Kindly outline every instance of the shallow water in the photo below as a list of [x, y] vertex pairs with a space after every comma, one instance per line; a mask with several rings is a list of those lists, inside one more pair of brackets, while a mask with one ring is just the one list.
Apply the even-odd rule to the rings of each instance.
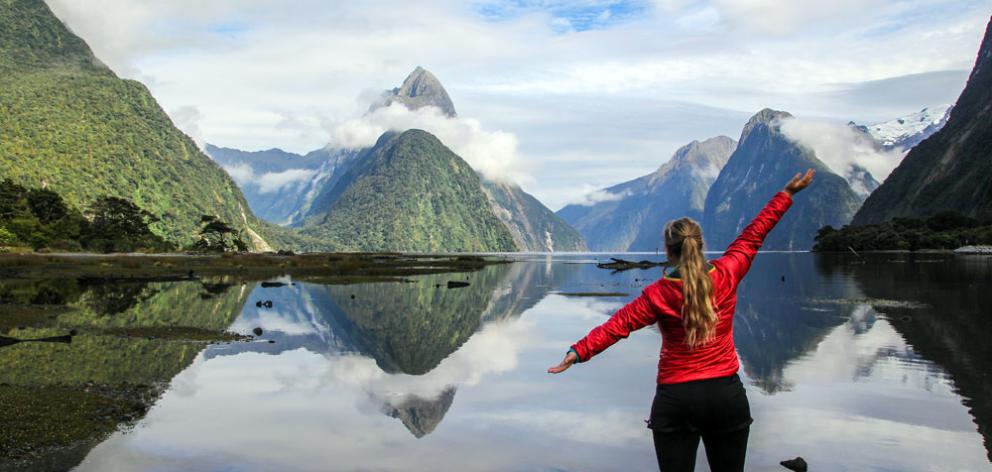
[[[644, 424], [651, 402], [660, 336], [654, 328], [643, 329], [591, 361], [555, 377], [544, 372], [573, 343], [661, 275], [659, 268], [612, 273], [587, 262], [604, 256], [528, 256], [513, 264], [490, 266], [478, 272], [411, 277], [412, 283], [317, 285], [284, 278], [281, 286], [178, 282], [81, 289], [57, 324], [84, 327], [72, 345], [22, 344], [0, 350], [0, 384], [71, 384], [83, 382], [160, 385], [151, 408], [138, 414], [123, 428], [62, 458], [58, 466], [82, 471], [131, 470], [277, 471], [286, 470], [650, 470], [656, 467], [650, 435]], [[783, 470], [778, 461], [802, 455], [814, 470], [947, 471], [991, 469], [988, 436], [992, 422], [992, 384], [989, 380], [992, 290], [992, 258], [979, 256], [881, 254], [862, 259], [844, 256], [761, 253], [740, 289], [735, 336], [754, 419], [748, 453], [748, 470]], [[132, 326], [192, 326], [248, 333], [259, 326], [263, 333], [254, 343], [203, 344], [107, 335]], [[448, 289], [451, 280], [470, 282], [469, 287]], [[578, 293], [602, 293], [610, 296], [569, 296]], [[271, 309], [255, 304], [270, 299]]]

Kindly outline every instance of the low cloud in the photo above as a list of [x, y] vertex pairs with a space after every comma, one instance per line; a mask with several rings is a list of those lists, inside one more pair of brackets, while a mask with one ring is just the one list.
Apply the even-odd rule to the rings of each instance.
[[192, 138], [198, 147], [202, 150], [205, 146], [205, 142], [204, 135], [200, 126], [203, 115], [197, 106], [182, 106], [172, 111], [169, 115], [173, 121], [175, 126]]
[[240, 163], [234, 165], [222, 166], [224, 170], [228, 173], [237, 184], [241, 187], [254, 183], [255, 179], [255, 175], [251, 166], [245, 163]]
[[630, 191], [625, 190], [619, 193], [611, 193], [604, 189], [597, 189], [593, 190], [587, 187], [579, 197], [578, 197], [567, 203], [582, 206], [592, 206], [599, 203], [605, 202], [616, 201], [624, 198], [630, 195]]
[[269, 172], [258, 176], [248, 163], [239, 163], [222, 167], [240, 187], [256, 186], [259, 193], [266, 194], [276, 192], [290, 185], [298, 185], [312, 180], [316, 174], [317, 170], [303, 169], [291, 169], [280, 172]]
[[273, 193], [287, 186], [308, 182], [313, 179], [317, 171], [308, 169], [290, 169], [282, 172], [273, 172], [265, 173], [257, 179], [260, 193]]
[[525, 165], [518, 156], [518, 140], [514, 134], [502, 131], [485, 131], [478, 120], [463, 117], [448, 118], [437, 107], [425, 107], [413, 111], [400, 104], [395, 103], [387, 107], [380, 108], [357, 119], [348, 120], [330, 130], [332, 147], [355, 149], [372, 146], [383, 133], [390, 130], [401, 131], [412, 129], [421, 129], [434, 134], [437, 138], [487, 179], [519, 183], [531, 181]]
[[857, 165], [867, 169], [877, 181], [882, 182], [900, 162], [905, 153], [898, 150], [887, 151], [882, 148], [869, 136], [845, 124], [816, 120], [794, 118], [785, 120], [781, 124], [781, 129], [787, 138], [814, 151], [817, 157], [822, 161], [834, 172], [842, 176], [848, 175], [852, 166]]

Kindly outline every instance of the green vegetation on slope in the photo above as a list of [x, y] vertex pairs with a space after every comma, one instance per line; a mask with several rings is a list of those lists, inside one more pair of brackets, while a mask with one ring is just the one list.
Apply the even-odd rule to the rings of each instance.
[[481, 187], [480, 179], [470, 166], [429, 133], [419, 130], [410, 130], [401, 134], [387, 133], [374, 146], [357, 157], [355, 163], [335, 186], [327, 200], [331, 203], [325, 217], [312, 219], [302, 230], [303, 234], [328, 241], [328, 249], [356, 251], [468, 252], [511, 251], [517, 250], [511, 234], [494, 213]]
[[233, 180], [216, 164], [199, 151], [191, 139], [176, 129], [146, 88], [138, 82], [120, 79], [100, 64], [83, 41], [68, 30], [41, 0], [2, 0], [0, 11], [0, 137], [0, 175], [24, 185], [49, 188], [63, 195], [73, 207], [87, 208], [98, 198], [111, 195], [127, 199], [161, 219], [152, 226], [158, 234], [178, 244], [189, 244], [202, 215], [213, 215], [239, 226], [258, 224]]

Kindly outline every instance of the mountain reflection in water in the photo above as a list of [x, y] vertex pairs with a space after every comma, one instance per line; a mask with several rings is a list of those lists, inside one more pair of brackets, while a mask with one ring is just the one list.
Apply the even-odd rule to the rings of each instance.
[[[207, 345], [161, 343], [136, 357], [132, 370], [104, 374], [170, 382], [150, 411], [138, 417], [129, 433], [117, 433], [90, 450], [78, 470], [217, 470], [241, 463], [244, 470], [559, 470], [650, 469], [655, 467], [651, 439], [643, 423], [652, 397], [659, 338], [656, 328], [643, 329], [591, 362], [554, 377], [543, 373], [571, 344], [661, 275], [658, 269], [611, 273], [581, 261], [605, 256], [530, 257], [514, 264], [488, 266], [476, 272], [414, 276], [405, 283], [322, 285], [284, 278], [264, 287], [216, 284], [157, 285], [119, 290], [108, 296], [92, 289], [68, 302], [75, 310], [58, 316], [60, 326], [98, 326], [105, 331], [168, 318], [167, 324], [219, 326], [243, 333], [262, 328], [259, 341]], [[748, 458], [748, 468], [776, 470], [779, 460], [801, 455], [819, 470], [972, 470], [989, 468], [990, 386], [986, 379], [989, 362], [987, 307], [992, 301], [990, 259], [939, 255], [878, 255], [860, 259], [833, 255], [762, 253], [740, 289], [735, 336], [755, 420]], [[153, 341], [123, 338], [129, 344], [88, 348], [37, 346], [29, 348], [44, 360], [71, 366], [75, 355], [154, 345]], [[555, 293], [627, 293], [626, 297], [564, 296]], [[182, 359], [171, 369], [156, 369], [163, 359]], [[181, 358], [165, 351], [189, 345]], [[447, 281], [469, 282], [467, 287], [448, 288]], [[546, 451], [564, 447], [569, 454], [551, 455]], [[272, 308], [255, 305], [270, 299]]]

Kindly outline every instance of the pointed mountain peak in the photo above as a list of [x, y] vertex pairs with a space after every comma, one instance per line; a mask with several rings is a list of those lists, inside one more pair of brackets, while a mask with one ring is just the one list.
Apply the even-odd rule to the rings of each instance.
[[769, 108], [765, 108], [751, 117], [743, 129], [740, 141], [744, 141], [751, 132], [758, 128], [777, 129], [777, 125], [781, 120], [794, 117], [789, 112], [774, 110]]
[[684, 167], [692, 169], [711, 179], [715, 179], [719, 173], [720, 169], [724, 166], [736, 147], [737, 142], [731, 138], [724, 136], [718, 136], [701, 141], [695, 140], [675, 151], [671, 159], [656, 170], [653, 174], [649, 174], [649, 182], [653, 185], [676, 169]]
[[418, 65], [406, 78], [400, 87], [385, 92], [382, 99], [370, 107], [370, 111], [390, 105], [395, 102], [401, 103], [411, 110], [415, 110], [427, 106], [433, 106], [439, 108], [447, 117], [456, 117], [457, 113], [449, 96], [440, 81], [429, 71]]

